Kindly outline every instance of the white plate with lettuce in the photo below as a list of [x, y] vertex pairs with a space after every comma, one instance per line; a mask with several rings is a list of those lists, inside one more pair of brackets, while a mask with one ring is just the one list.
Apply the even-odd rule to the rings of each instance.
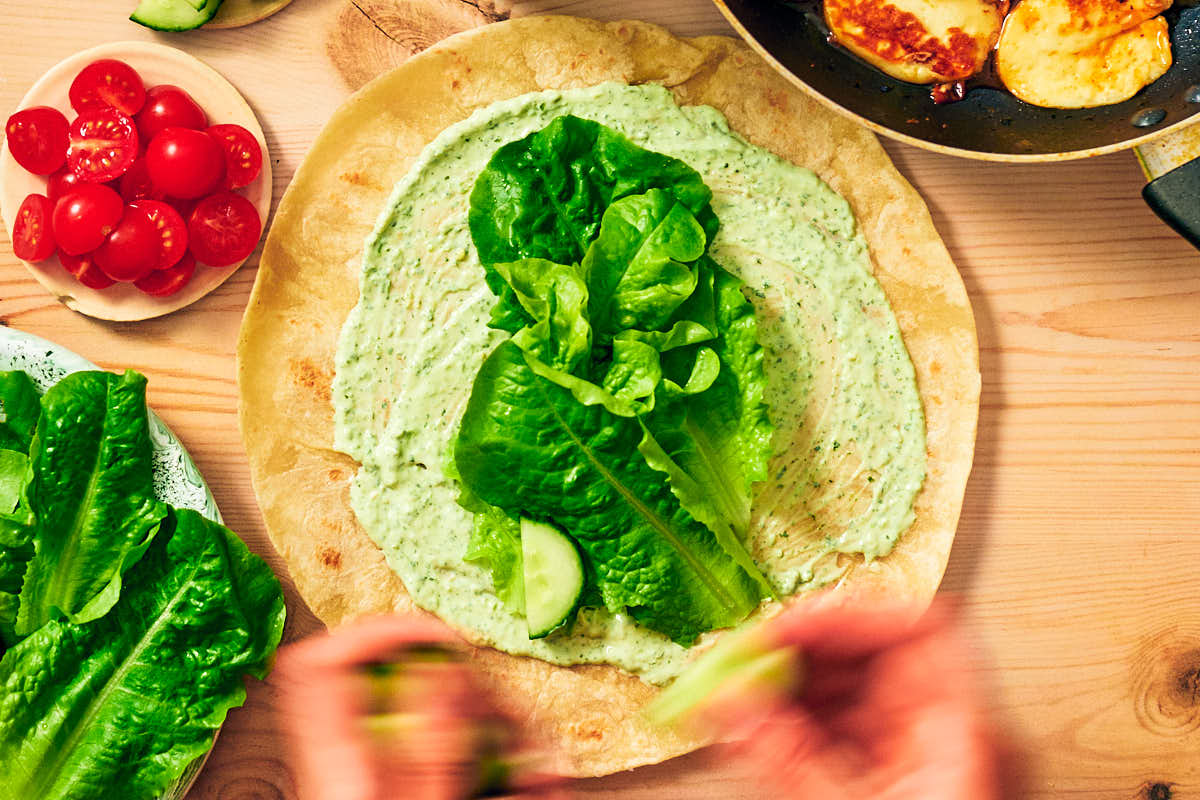
[[[109, 374], [65, 348], [26, 333], [0, 327], [0, 373], [23, 372], [0, 380], [0, 458], [25, 459], [20, 490], [8, 488], [0, 525], [26, 513], [25, 530], [34, 531], [27, 546], [0, 529], [0, 585], [16, 563], [21, 565], [15, 585], [0, 588], [0, 645], [0, 760], [13, 765], [0, 788], [0, 800], [28, 797], [139, 797], [177, 800], [185, 795], [201, 770], [227, 710], [244, 701], [243, 673], [263, 677], [282, 628], [282, 600], [270, 570], [224, 527], [213, 496], [184, 447], [152, 410], [137, 424], [144, 403], [145, 378], [135, 373]], [[90, 412], [103, 437], [94, 457], [71, 458], [73, 439]], [[113, 540], [140, 526], [121, 549], [88, 542], [88, 532], [101, 532]], [[65, 499], [79, 482], [87, 483], [85, 499], [73, 504]], [[214, 671], [203, 649], [223, 650]], [[13, 470], [0, 469], [0, 484], [13, 481]], [[9, 736], [17, 730], [39, 730], [40, 736]], [[72, 559], [101, 567], [60, 566]], [[141, 743], [126, 746], [118, 730]], [[141, 463], [140, 484], [129, 465]], [[129, 419], [141, 430], [123, 433]], [[44, 480], [45, 463], [58, 472]]]

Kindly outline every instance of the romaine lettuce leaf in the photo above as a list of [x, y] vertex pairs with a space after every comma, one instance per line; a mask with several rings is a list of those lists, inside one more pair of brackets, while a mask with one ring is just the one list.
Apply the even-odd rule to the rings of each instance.
[[494, 351], [478, 374], [455, 445], [456, 474], [477, 513], [469, 557], [491, 569], [497, 590], [511, 601], [520, 541], [515, 519], [526, 517], [555, 524], [575, 539], [584, 553], [590, 593], [613, 611], [628, 610], [636, 620], [687, 644], [703, 631], [736, 623], [773, 590], [745, 548], [754, 482], [765, 479], [773, 431], [763, 399], [765, 380], [753, 308], [741, 293], [741, 284], [704, 254], [718, 228], [709, 191], [698, 174], [678, 160], [647, 151], [598, 123], [562, 116], [542, 130], [499, 149], [473, 188], [469, 222], [489, 286], [498, 297], [491, 324], [515, 335]]
[[745, 536], [749, 526], [753, 484], [767, 478], [767, 464], [772, 453], [771, 440], [774, 430], [764, 398], [766, 379], [762, 367], [763, 351], [757, 340], [757, 327], [753, 307], [742, 294], [740, 281], [710, 261], [701, 268], [712, 273], [717, 339], [710, 344], [720, 361], [720, 370], [707, 390], [683, 395], [677, 407], [647, 416], [645, 421], [656, 441], [677, 465], [701, 487], [706, 509], [680, 496], [685, 508], [708, 524], [710, 519], [725, 519], [740, 538]]
[[17, 641], [14, 629], [18, 605], [18, 597], [27, 563], [32, 555], [32, 547], [29, 542], [30, 528], [28, 516], [24, 508], [19, 508], [26, 479], [29, 460], [25, 454], [9, 450], [0, 450], [0, 653], [4, 653], [4, 647]]
[[606, 606], [613, 611], [627, 610], [637, 621], [688, 645], [702, 632], [737, 623], [759, 603], [761, 588], [721, 547], [710, 532], [682, 509], [662, 475], [648, 466], [638, 447], [644, 435], [639, 420], [613, 415], [600, 405], [581, 405], [571, 392], [533, 372], [523, 351], [510, 341], [499, 344], [478, 373], [456, 442], [454, 461], [465, 485], [481, 499], [513, 516], [552, 521], [565, 528], [580, 546]]
[[33, 519], [34, 554], [24, 574], [15, 633], [25, 637], [61, 614], [78, 624], [101, 617], [118, 600], [124, 571], [137, 561], [157, 530], [168, 508], [153, 498], [151, 475], [151, 454], [145, 402], [145, 378], [137, 373], [77, 372], [65, 377], [41, 398], [42, 417], [31, 450], [31, 475], [25, 494]]
[[17, 508], [26, 479], [26, 472], [29, 460], [25, 452], [19, 452], [0, 448], [0, 514], [10, 514]]
[[270, 568], [229, 531], [189, 510], [176, 511], [174, 530], [164, 530], [130, 572], [119, 601], [107, 615], [85, 625], [51, 620], [7, 652], [0, 662], [0, 764], [5, 765], [0, 800], [77, 800], [157, 797], [191, 761], [207, 751], [228, 710], [244, 702], [243, 676], [264, 677], [282, 632], [285, 611], [280, 587]]
[[652, 330], [662, 327], [697, 288], [697, 275], [692, 264], [703, 255], [707, 245], [706, 234], [694, 215], [665, 190], [653, 189], [645, 194], [630, 196], [615, 202], [604, 211], [599, 234], [589, 247], [582, 261], [582, 269], [589, 291], [589, 315], [598, 343], [609, 342], [617, 332], [631, 329]]
[[40, 413], [39, 394], [31, 379], [23, 371], [0, 371], [0, 448], [28, 454]]
[[469, 227], [490, 287], [500, 298], [493, 312], [491, 326], [516, 333], [531, 320], [492, 265], [533, 257], [567, 265], [578, 264], [599, 232], [603, 214], [617, 199], [663, 188], [697, 218], [710, 241], [719, 226], [710, 206], [711, 193], [698, 173], [679, 160], [638, 147], [620, 133], [596, 122], [563, 115], [541, 130], [499, 149], [479, 176], [470, 196]]
[[525, 599], [523, 573], [523, 554], [520, 535], [520, 522], [496, 507], [480, 503], [481, 509], [475, 512], [472, 533], [464, 560], [487, 568], [491, 573], [496, 594], [503, 603], [514, 612], [523, 615], [525, 611]]
[[542, 259], [524, 259], [519, 261], [496, 264], [495, 268], [527, 314], [532, 318], [532, 323], [515, 334], [514, 342], [544, 362], [568, 373], [573, 372], [592, 351], [592, 332], [587, 313], [588, 289], [577, 267], [555, 263]]
[[18, 608], [18, 598], [24, 574], [34, 549], [29, 541], [30, 527], [16, 515], [0, 514], [0, 655], [4, 652], [5, 647], [15, 643], [19, 639], [14, 632]]

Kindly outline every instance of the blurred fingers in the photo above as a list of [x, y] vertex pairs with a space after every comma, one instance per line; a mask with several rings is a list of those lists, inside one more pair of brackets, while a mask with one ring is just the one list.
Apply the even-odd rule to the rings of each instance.
[[884, 604], [866, 608], [849, 608], [828, 604], [824, 598], [817, 598], [794, 606], [767, 624], [769, 633], [776, 642], [798, 645], [805, 653], [815, 658], [836, 659], [860, 658], [947, 627], [950, 619], [949, 610], [937, 602], [922, 614], [922, 609], [913, 606]]
[[411, 616], [376, 616], [355, 621], [332, 632], [315, 635], [280, 650], [277, 668], [287, 671], [338, 668], [343, 668], [387, 659], [403, 647], [424, 644], [441, 644], [450, 645], [458, 641], [446, 627], [423, 617]]

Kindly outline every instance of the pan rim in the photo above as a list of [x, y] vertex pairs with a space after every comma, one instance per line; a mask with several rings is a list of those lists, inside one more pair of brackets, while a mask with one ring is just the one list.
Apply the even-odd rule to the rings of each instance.
[[1097, 147], [1048, 153], [1021, 154], [969, 149], [944, 145], [904, 133], [876, 122], [841, 105], [814, 88], [796, 75], [759, 42], [723, 0], [712, 0], [716, 7], [743, 40], [774, 69], [790, 82], [823, 105], [887, 138], [933, 152], [969, 159], [1003, 163], [1053, 163], [1084, 159], [1134, 149], [1193, 125], [1200, 125], [1196, 114], [1144, 135]]

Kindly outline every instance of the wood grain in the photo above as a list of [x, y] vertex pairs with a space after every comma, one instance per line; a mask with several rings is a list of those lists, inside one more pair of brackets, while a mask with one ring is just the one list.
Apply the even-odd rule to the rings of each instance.
[[[971, 162], [889, 143], [892, 158], [923, 193], [968, 285], [980, 327], [983, 391], [976, 462], [944, 588], [957, 597], [1001, 726], [1013, 747], [1013, 796], [1200, 800], [1200, 367], [1200, 255], [1159, 223], [1138, 198], [1142, 179], [1131, 154], [1065, 164], [1011, 166]], [[185, 49], [219, 69], [243, 91], [263, 122], [274, 163], [277, 199], [321, 124], [352, 89], [446, 34], [511, 14], [573, 13], [611, 19], [637, 15], [689, 36], [728, 30], [707, 0], [355, 0], [297, 0], [272, 19], [237, 30], [159, 36], [125, 21], [128, 3], [7, 0], [0, 8], [6, 44], [0, 63], [0, 110], [9, 111], [42, 70], [82, 47], [118, 39], [156, 39]], [[6, 238], [0, 242], [0, 322], [58, 341], [107, 367], [134, 367], [150, 376], [150, 401], [192, 452], [232, 527], [284, 574], [265, 537], [237, 433], [233, 343], [253, 278], [255, 258], [214, 294], [167, 318], [134, 324], [106, 324], [75, 315], [48, 297], [12, 256]], [[247, 707], [233, 713], [192, 796], [199, 800], [295, 797], [287, 756], [273, 727], [273, 685], [252, 685]], [[757, 796], [751, 782], [729, 765], [700, 754], [657, 767], [578, 784], [579, 796], [613, 798], [745, 798]], [[320, 627], [289, 587], [289, 639]]]

